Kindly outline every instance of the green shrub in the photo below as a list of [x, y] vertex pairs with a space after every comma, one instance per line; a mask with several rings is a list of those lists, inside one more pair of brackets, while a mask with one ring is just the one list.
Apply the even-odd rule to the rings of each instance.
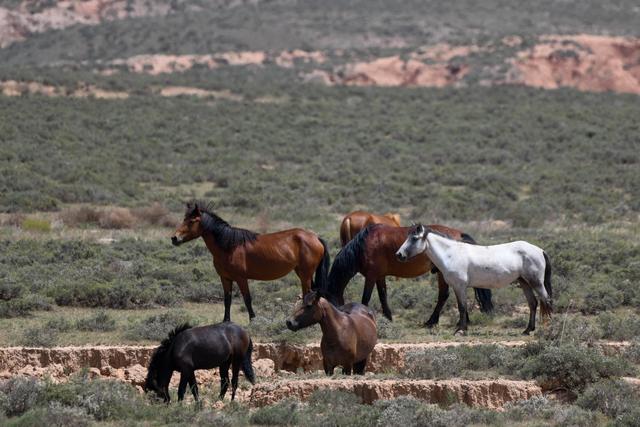
[[41, 382], [33, 378], [27, 377], [15, 377], [0, 383], [0, 410], [8, 416], [14, 416], [22, 414], [36, 405], [43, 395], [44, 388]]
[[597, 322], [602, 332], [601, 336], [603, 339], [618, 340], [628, 340], [640, 338], [640, 320], [637, 315], [628, 313], [624, 314], [612, 313], [602, 313], [597, 318]]
[[276, 425], [280, 426], [297, 425], [300, 419], [299, 410], [300, 412], [300, 405], [298, 402], [289, 400], [283, 400], [273, 405], [260, 408], [253, 412], [250, 418], [250, 423], [258, 425]]
[[40, 310], [47, 311], [53, 308], [49, 298], [36, 294], [29, 294], [7, 301], [0, 301], [0, 318], [9, 318], [25, 316], [29, 315], [33, 311]]
[[159, 341], [167, 337], [168, 333], [177, 326], [185, 323], [196, 324], [194, 320], [187, 312], [181, 311], [172, 311], [164, 313], [150, 316], [135, 324], [126, 334], [127, 339], [138, 341], [143, 340]]
[[542, 384], [543, 388], [548, 389], [564, 388], [573, 393], [578, 393], [590, 384], [604, 378], [613, 378], [634, 372], [629, 364], [624, 359], [606, 357], [596, 350], [586, 347], [570, 344], [563, 344], [549, 343], [551, 344], [529, 346], [523, 350], [521, 355], [523, 361], [522, 366], [519, 370], [519, 375], [525, 378], [534, 378]]
[[30, 231], [47, 232], [51, 231], [51, 225], [48, 220], [33, 218], [28, 217], [22, 221], [21, 226], [22, 229]]
[[57, 402], [51, 402], [47, 407], [39, 407], [31, 410], [23, 415], [18, 419], [12, 421], [11, 426], [30, 427], [50, 426], [53, 427], [84, 427], [92, 424], [92, 419], [83, 408], [63, 406]]
[[76, 321], [76, 329], [83, 331], [98, 331], [102, 332], [111, 331], [115, 330], [116, 326], [116, 320], [110, 315], [104, 311], [100, 311], [90, 316]]
[[593, 384], [586, 388], [584, 392], [579, 397], [575, 404], [585, 409], [599, 411], [611, 418], [615, 419], [626, 413], [630, 412], [635, 408], [640, 407], [640, 400], [631, 386], [624, 381], [607, 379]]
[[396, 323], [389, 321], [386, 317], [382, 316], [378, 316], [376, 320], [377, 322], [377, 334], [379, 339], [401, 340], [405, 333], [405, 330]]
[[57, 332], [68, 332], [74, 327], [73, 323], [66, 319], [62, 317], [57, 317], [47, 321], [44, 325], [46, 330], [47, 329], [53, 330]]
[[56, 345], [58, 341], [58, 330], [45, 326], [35, 326], [25, 330], [20, 340], [19, 341], [21, 345], [29, 347], [52, 347]]
[[622, 292], [610, 284], [608, 283], [598, 283], [587, 288], [586, 291], [581, 308], [582, 311], [587, 314], [596, 314], [600, 312], [615, 309], [624, 303], [624, 296]]
[[517, 350], [493, 344], [494, 345], [459, 346], [444, 348], [437, 348], [407, 353], [405, 357], [404, 372], [407, 376], [418, 378], [445, 378], [462, 376], [468, 371], [480, 371], [495, 370], [508, 373], [509, 368], [517, 354]]
[[408, 427], [418, 425], [418, 416], [419, 410], [423, 405], [421, 402], [412, 397], [407, 397], [403, 396], [392, 400], [375, 402], [374, 407], [378, 408], [381, 412], [376, 425], [381, 427], [385, 426], [396, 427]]
[[317, 390], [309, 397], [309, 404], [304, 413], [304, 419], [301, 424], [316, 426], [325, 426], [329, 425], [363, 427], [367, 427], [376, 424], [380, 411], [377, 407], [369, 405], [363, 405], [358, 397], [351, 393], [335, 390]]

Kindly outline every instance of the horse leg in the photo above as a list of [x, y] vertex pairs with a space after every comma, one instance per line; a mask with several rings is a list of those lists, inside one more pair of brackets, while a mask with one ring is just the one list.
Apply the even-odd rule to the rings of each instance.
[[376, 281], [376, 285], [383, 312], [384, 316], [391, 320], [392, 320], [392, 314], [390, 309], [388, 305], [386, 280], [383, 276], [383, 278]]
[[189, 386], [193, 395], [195, 401], [199, 401], [199, 395], [197, 383], [196, 379], [195, 374], [193, 371], [192, 373], [188, 380], [189, 384]]
[[367, 361], [367, 359], [364, 359], [364, 360], [354, 363], [353, 367], [354, 373], [355, 374], [360, 375], [364, 375], [365, 373], [365, 369]]
[[234, 360], [232, 363], [232, 377], [231, 381], [232, 385], [232, 395], [231, 400], [233, 401], [235, 398], [236, 391], [238, 387], [239, 372], [242, 361], [240, 360]]
[[540, 313], [543, 318], [543, 322], [548, 321], [552, 314], [552, 306], [550, 298], [545, 288], [542, 280], [536, 278], [536, 279], [527, 280], [531, 285], [532, 290], [537, 294], [540, 300]]
[[296, 267], [294, 271], [301, 281], [302, 295], [303, 296], [310, 292], [312, 288], [313, 282], [312, 280], [313, 272], [311, 269], [309, 272], [304, 269], [300, 267]]
[[465, 335], [467, 330], [468, 318], [467, 306], [466, 295], [466, 286], [462, 285], [454, 286], [454, 291], [457, 299], [459, 314], [460, 316], [455, 335]]
[[323, 367], [326, 375], [328, 376], [332, 376], [334, 372], [334, 366], [331, 366], [323, 357]]
[[244, 302], [248, 312], [250, 320], [254, 318], [255, 314], [252, 307], [252, 301], [247, 279], [242, 278], [235, 281], [237, 282], [244, 300]]
[[352, 371], [352, 366], [347, 366], [342, 368], [342, 374], [345, 375], [351, 375]]
[[428, 321], [424, 324], [427, 328], [431, 328], [438, 324], [440, 315], [443, 308], [449, 296], [449, 286], [445, 281], [443, 276], [441, 272], [437, 271], [438, 291], [438, 296], [436, 305], [432, 314]]
[[523, 332], [524, 335], [528, 335], [535, 330], [535, 323], [536, 311], [538, 304], [538, 302], [534, 294], [530, 285], [524, 279], [520, 278], [518, 281], [525, 296], [529, 307], [530, 312], [529, 317], [529, 321], [527, 327]]
[[229, 374], [228, 372], [230, 363], [226, 362], [220, 366], [219, 370], [220, 374], [220, 389], [219, 400], [223, 400], [228, 388], [229, 384]]
[[184, 398], [185, 393], [188, 380], [192, 374], [193, 373], [182, 372], [181, 373], [178, 390], [178, 401], [182, 401]]
[[229, 279], [221, 278], [224, 294], [224, 304], [225, 310], [223, 322], [230, 322], [230, 312], [232, 297], [232, 286], [233, 282]]

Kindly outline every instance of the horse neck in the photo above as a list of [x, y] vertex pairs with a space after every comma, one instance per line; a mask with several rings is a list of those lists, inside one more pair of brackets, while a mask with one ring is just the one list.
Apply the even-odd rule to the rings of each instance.
[[323, 334], [323, 340], [329, 343], [339, 341], [339, 337], [337, 332], [340, 328], [340, 324], [344, 321], [346, 314], [340, 311], [324, 298], [320, 300], [319, 304], [323, 311], [323, 315], [319, 323]]
[[158, 384], [162, 387], [167, 386], [169, 383], [173, 374], [173, 365], [170, 356], [172, 347], [170, 347], [161, 357], [160, 362], [157, 367], [157, 378]]
[[434, 234], [430, 232], [427, 236], [427, 240], [426, 253], [429, 258], [437, 267], [441, 268], [445, 263], [447, 254], [451, 249], [456, 242]]
[[220, 259], [225, 256], [226, 252], [218, 245], [214, 236], [212, 232], [208, 231], [204, 231], [202, 235], [203, 240], [204, 240], [207, 247], [215, 259], [216, 258]]

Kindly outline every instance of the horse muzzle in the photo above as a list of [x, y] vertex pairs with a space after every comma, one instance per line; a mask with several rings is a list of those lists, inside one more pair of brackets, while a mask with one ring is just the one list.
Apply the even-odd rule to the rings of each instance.
[[175, 235], [171, 237], [171, 242], [174, 246], [178, 246], [182, 243], [182, 239], [180, 239], [176, 236]]
[[408, 257], [404, 254], [400, 252], [396, 252], [396, 258], [401, 262], [406, 262], [408, 259]]
[[297, 331], [299, 328], [298, 323], [289, 319], [286, 320], [286, 325], [289, 330], [293, 331]]

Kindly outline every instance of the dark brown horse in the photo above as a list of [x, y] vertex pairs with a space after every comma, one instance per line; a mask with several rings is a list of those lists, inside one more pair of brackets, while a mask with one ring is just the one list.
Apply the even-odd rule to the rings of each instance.
[[377, 329], [374, 312], [366, 306], [356, 303], [350, 303], [338, 308], [322, 297], [320, 292], [314, 291], [305, 295], [303, 299], [294, 310], [293, 314], [286, 322], [287, 327], [294, 331], [319, 323], [322, 330], [321, 349], [323, 357], [323, 367], [327, 375], [332, 375], [336, 366], [342, 366], [342, 374], [351, 375], [352, 371], [356, 374], [364, 375], [368, 358], [377, 342]]
[[174, 370], [181, 373], [178, 391], [178, 400], [182, 401], [188, 384], [196, 401], [199, 397], [195, 374], [195, 370], [208, 369], [219, 367], [221, 383], [219, 399], [223, 399], [229, 386], [229, 380], [228, 369], [232, 367], [232, 400], [234, 400], [238, 384], [238, 375], [241, 368], [250, 383], [255, 383], [255, 376], [252, 365], [251, 358], [253, 348], [251, 339], [245, 330], [232, 323], [228, 322], [219, 324], [192, 328], [187, 324], [175, 328], [154, 352], [151, 358], [144, 387], [145, 392], [153, 391], [167, 403], [171, 400], [168, 389]]
[[[312, 232], [298, 228], [267, 234], [258, 234], [248, 230], [233, 227], [214, 213], [209, 205], [195, 202], [188, 203], [184, 219], [170, 240], [176, 246], [201, 236], [213, 257], [213, 264], [222, 281], [225, 308], [224, 321], [230, 321], [230, 314], [232, 283], [236, 282], [242, 294], [250, 319], [255, 318], [248, 283], [249, 279], [265, 281], [279, 279], [294, 270], [301, 282], [302, 296], [314, 288], [324, 288], [330, 261], [326, 242]], [[315, 280], [312, 279], [315, 271]]]
[[398, 214], [388, 213], [381, 215], [371, 213], [363, 211], [354, 211], [345, 216], [341, 224], [340, 231], [340, 235], [342, 247], [343, 247], [356, 235], [363, 229], [369, 225], [376, 224], [382, 224], [400, 227], [400, 217]]
[[[356, 273], [361, 273], [365, 279], [365, 284], [362, 299], [363, 304], [368, 305], [370, 300], [374, 285], [376, 285], [382, 307], [383, 313], [388, 319], [392, 321], [392, 316], [387, 299], [386, 276], [390, 275], [404, 278], [414, 278], [430, 271], [437, 274], [438, 286], [439, 291], [436, 306], [429, 320], [424, 324], [428, 327], [432, 327], [438, 323], [440, 313], [449, 295], [449, 287], [445, 281], [443, 275], [438, 271], [425, 254], [421, 254], [406, 262], [400, 262], [396, 256], [396, 252], [404, 242], [409, 234], [415, 227], [397, 227], [378, 224], [368, 226], [355, 236], [340, 252], [335, 258], [329, 274], [328, 283], [328, 293], [331, 299], [338, 305], [344, 304], [344, 291], [347, 285]], [[459, 230], [440, 225], [430, 225], [431, 228], [437, 230], [453, 239], [475, 244], [474, 238]], [[483, 312], [491, 312], [493, 308], [490, 289], [474, 289], [477, 299]]]

